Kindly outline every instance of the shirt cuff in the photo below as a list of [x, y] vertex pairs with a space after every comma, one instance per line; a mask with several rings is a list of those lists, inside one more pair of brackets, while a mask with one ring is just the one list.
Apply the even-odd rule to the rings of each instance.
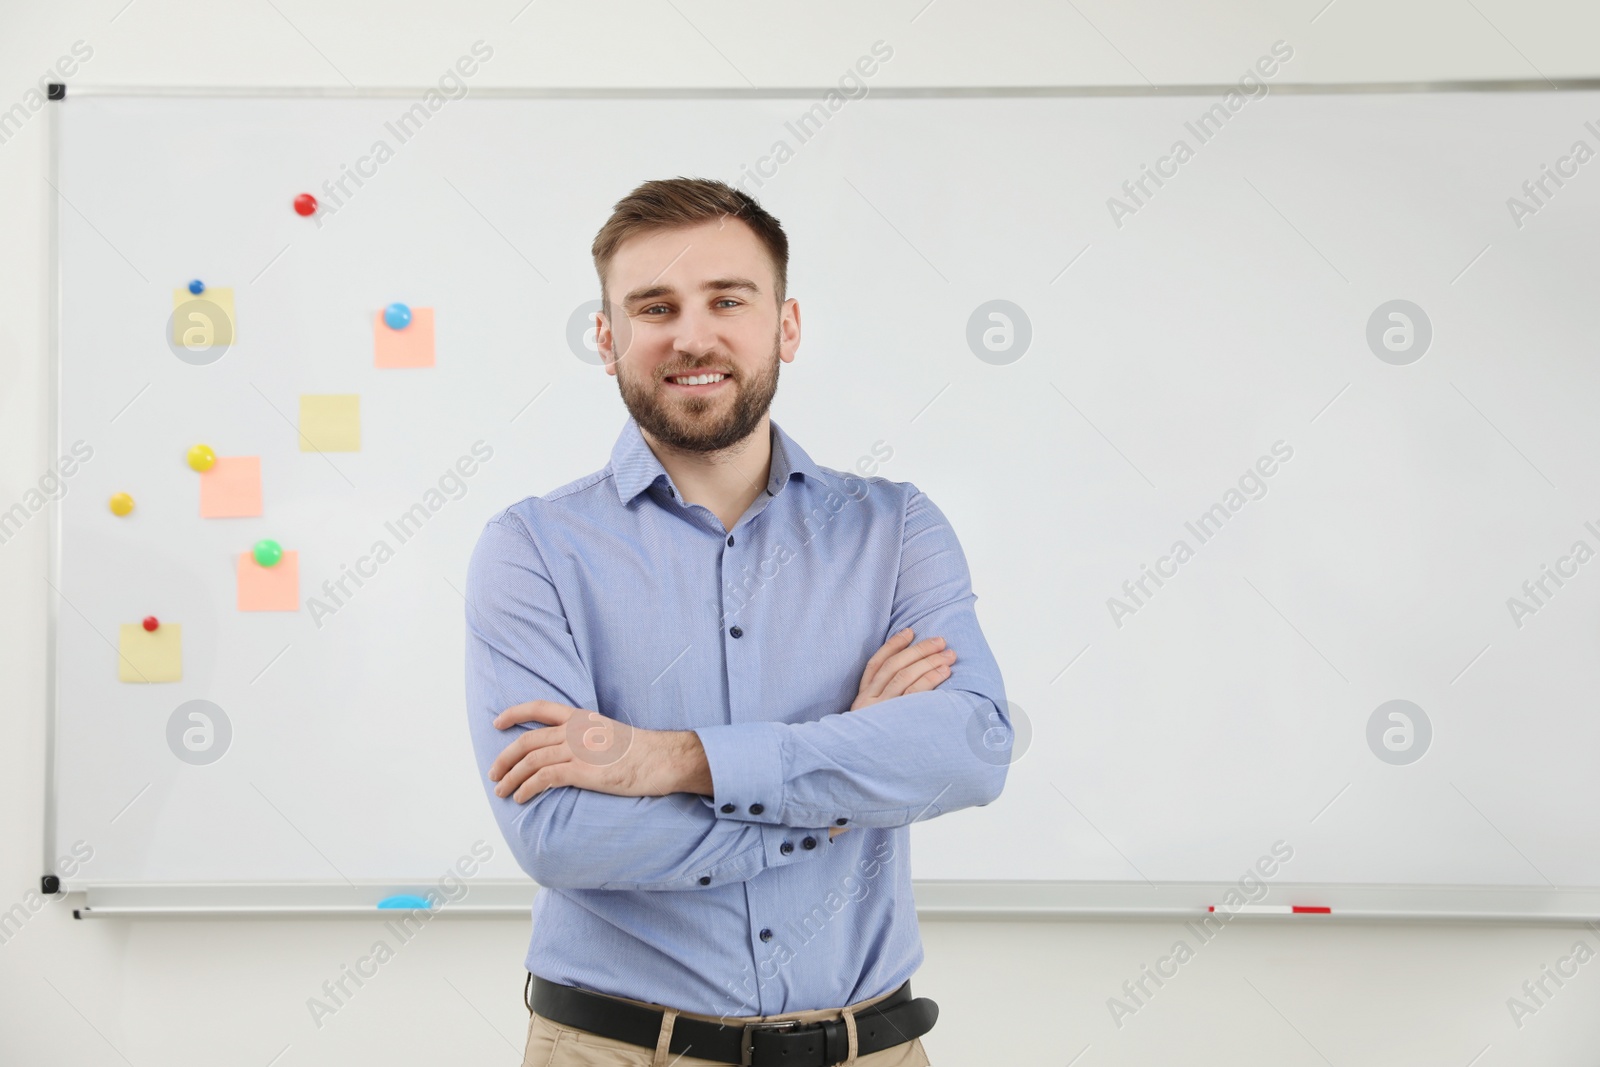
[[771, 722], [752, 722], [696, 728], [695, 732], [701, 741], [712, 780], [712, 808], [718, 818], [782, 826], [783, 772], [779, 730], [782, 724]]
[[822, 850], [830, 845], [830, 835], [827, 828], [811, 829], [798, 829], [786, 826], [761, 826], [761, 831], [767, 868], [774, 868], [803, 860], [808, 857], [821, 854]]

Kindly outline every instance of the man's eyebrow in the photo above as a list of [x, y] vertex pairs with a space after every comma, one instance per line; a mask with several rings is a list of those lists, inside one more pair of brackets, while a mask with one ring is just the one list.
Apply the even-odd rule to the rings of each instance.
[[[708, 280], [701, 283], [699, 287], [702, 292], [729, 291], [745, 291], [755, 295], [761, 292], [759, 285], [750, 279], [737, 277], [728, 277]], [[624, 305], [631, 305], [637, 302], [664, 296], [677, 295], [677, 290], [671, 285], [654, 285], [630, 291], [623, 299]]]

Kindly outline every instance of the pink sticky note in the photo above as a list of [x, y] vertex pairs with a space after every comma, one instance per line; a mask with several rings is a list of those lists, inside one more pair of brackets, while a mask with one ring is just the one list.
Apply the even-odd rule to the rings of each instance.
[[435, 365], [434, 337], [434, 308], [412, 308], [412, 322], [400, 330], [391, 329], [385, 322], [382, 310], [374, 315], [375, 366], [379, 368], [408, 368], [431, 367]]
[[238, 555], [237, 572], [237, 608], [241, 611], [299, 611], [298, 582], [298, 551], [285, 550], [276, 565], [264, 567], [257, 563], [249, 551]]
[[259, 457], [218, 457], [210, 469], [200, 473], [200, 515], [206, 518], [244, 517], [260, 516], [262, 512], [262, 495]]

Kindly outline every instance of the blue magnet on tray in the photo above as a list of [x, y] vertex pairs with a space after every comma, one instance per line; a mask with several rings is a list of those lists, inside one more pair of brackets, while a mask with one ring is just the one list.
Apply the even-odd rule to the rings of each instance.
[[401, 330], [408, 326], [412, 319], [412, 311], [406, 304], [397, 302], [388, 305], [384, 312], [385, 322], [388, 327], [395, 330]]
[[388, 897], [378, 903], [378, 909], [428, 909], [432, 906], [425, 898], [413, 895], [406, 895], [402, 894]]
[[192, 294], [197, 295], [203, 293], [205, 286], [202, 281], [196, 279], [188, 282], [188, 289]]

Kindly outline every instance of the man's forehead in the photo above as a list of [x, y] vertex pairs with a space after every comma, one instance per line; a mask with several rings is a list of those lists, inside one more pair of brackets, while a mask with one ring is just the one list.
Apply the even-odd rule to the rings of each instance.
[[743, 277], [754, 281], [763, 289], [771, 284], [772, 269], [764, 248], [752, 230], [740, 220], [727, 217], [707, 222], [637, 235], [622, 243], [613, 256], [609, 281], [613, 291], [626, 292], [642, 288], [697, 289], [705, 282], [724, 277]]

